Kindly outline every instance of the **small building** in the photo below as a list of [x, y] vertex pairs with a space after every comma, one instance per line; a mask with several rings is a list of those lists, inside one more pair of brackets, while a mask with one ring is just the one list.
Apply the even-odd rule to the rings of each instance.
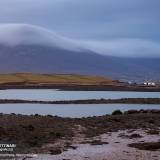
[[143, 83], [144, 85], [148, 85], [148, 83], [146, 82]]
[[154, 82], [144, 82], [143, 84], [146, 86], [156, 86], [156, 83]]

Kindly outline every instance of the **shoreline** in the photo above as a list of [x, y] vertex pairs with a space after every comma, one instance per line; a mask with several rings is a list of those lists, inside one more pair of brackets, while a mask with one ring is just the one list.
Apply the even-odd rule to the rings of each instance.
[[68, 100], [52, 101], [44, 101], [32, 100], [28, 100], [12, 99], [0, 99], [0, 104], [155, 104], [159, 105], [160, 103], [160, 98], [123, 98], [121, 99], [96, 99], [80, 100]]
[[127, 91], [144, 92], [160, 92], [160, 88], [159, 86], [155, 87], [150, 87], [134, 85], [125, 85], [127, 84], [119, 85], [59, 85], [54, 84], [49, 85], [47, 84], [43, 85], [33, 84], [35, 85], [27, 84], [28, 85], [22, 84], [16, 84], [18, 85], [11, 84], [7, 85], [3, 84], [0, 85], [0, 90], [13, 89], [58, 89], [64, 91]]
[[[140, 143], [141, 137], [147, 135], [151, 136], [154, 135], [159, 137], [160, 131], [160, 110], [142, 110], [136, 111], [130, 110], [123, 113], [121, 112], [114, 111], [112, 115], [97, 116], [84, 118], [63, 118], [49, 115], [43, 116], [35, 114], [35, 115], [5, 114], [0, 114], [0, 138], [1, 136], [0, 143], [12, 143], [17, 145], [15, 153], [20, 154], [44, 154], [52, 156], [57, 156], [65, 154], [71, 150], [73, 152], [80, 147], [82, 149], [87, 146], [89, 150], [97, 146], [102, 147], [106, 147], [112, 144], [112, 141], [108, 140], [113, 138], [111, 137], [114, 133], [122, 140], [117, 139], [113, 139], [115, 144], [126, 143], [125, 139], [133, 139], [133, 142], [129, 142], [133, 148], [137, 147], [143, 150], [147, 150], [152, 151], [153, 147], [154, 147], [152, 143], [154, 142], [157, 147], [156, 149], [158, 152], [160, 148], [159, 143], [156, 139], [153, 138], [154, 141], [150, 141], [147, 145], [151, 145], [149, 149], [145, 148], [146, 145], [142, 146], [143, 142]], [[99, 137], [104, 137], [104, 134], [108, 136], [105, 138], [99, 139]], [[145, 133], [139, 132], [137, 131], [142, 131]], [[136, 139], [139, 141], [134, 141]], [[104, 149], [105, 155], [106, 153]], [[134, 143], [137, 142], [137, 144]]]

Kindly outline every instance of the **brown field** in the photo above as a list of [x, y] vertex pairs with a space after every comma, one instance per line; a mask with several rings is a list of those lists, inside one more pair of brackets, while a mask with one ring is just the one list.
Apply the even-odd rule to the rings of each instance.
[[118, 80], [114, 80], [110, 78], [106, 77], [96, 76], [83, 75], [73, 74], [45, 74], [25, 73], [16, 73], [12, 74], [0, 74], [0, 89], [34, 89], [32, 88], [39, 89], [53, 89], [72, 90], [80, 90], [109, 91], [133, 91], [154, 92], [159, 92], [160, 90], [160, 86], [147, 86], [135, 84], [131, 85], [127, 84], [129, 83], [122, 82]]
[[41, 74], [23, 73], [17, 73], [13, 74], [0, 74], [0, 85], [4, 85], [21, 84], [36, 84], [43, 85], [47, 84], [54, 85], [91, 85], [112, 85], [117, 84], [117, 81], [115, 81], [109, 78], [94, 76], [79, 75], [73, 74]]

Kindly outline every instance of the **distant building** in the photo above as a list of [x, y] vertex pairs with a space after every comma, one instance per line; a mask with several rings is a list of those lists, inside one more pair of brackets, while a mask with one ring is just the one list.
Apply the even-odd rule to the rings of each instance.
[[127, 81], [129, 82], [127, 83], [131, 85], [133, 83], [131, 81]]
[[143, 83], [144, 85], [148, 85], [148, 83], [146, 82]]
[[144, 82], [143, 84], [146, 86], [156, 86], [156, 83], [154, 82]]

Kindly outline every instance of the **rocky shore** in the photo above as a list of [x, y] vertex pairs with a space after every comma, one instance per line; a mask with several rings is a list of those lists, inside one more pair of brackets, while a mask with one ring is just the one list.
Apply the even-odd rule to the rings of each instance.
[[[160, 110], [130, 110], [123, 113], [118, 110], [114, 111], [112, 115], [106, 115], [97, 117], [79, 118], [63, 118], [55, 116], [50, 115], [42, 116], [37, 114], [28, 116], [26, 115], [21, 115], [11, 114], [9, 115], [0, 113], [0, 143], [7, 144], [11, 144], [12, 143], [17, 145], [15, 153], [27, 153], [55, 155], [59, 155], [71, 149], [74, 150], [78, 147], [75, 144], [75, 139], [80, 138], [77, 144], [88, 144], [92, 146], [106, 145], [110, 142], [95, 138], [105, 134], [110, 135], [113, 133], [117, 133], [120, 131], [124, 131], [129, 130], [131, 134], [119, 134], [121, 137], [130, 139], [139, 138], [143, 135], [134, 132], [138, 130], [142, 130], [148, 135], [155, 135], [159, 137], [160, 131]], [[137, 141], [133, 141], [128, 147], [132, 148], [136, 148], [142, 150], [152, 150], [159, 151], [160, 147], [160, 141], [157, 140], [152, 142], [144, 142]]]

